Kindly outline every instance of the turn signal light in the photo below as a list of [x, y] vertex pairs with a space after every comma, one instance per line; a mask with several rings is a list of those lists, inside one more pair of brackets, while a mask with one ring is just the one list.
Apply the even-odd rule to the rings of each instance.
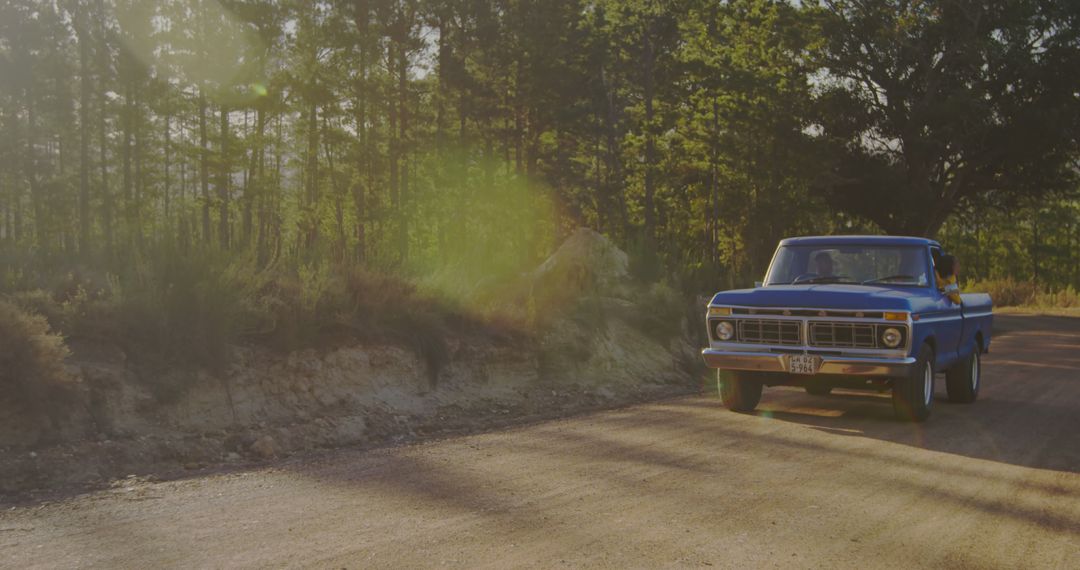
[[895, 321], [906, 321], [908, 317], [908, 313], [904, 312], [884, 312], [884, 320]]
[[732, 311], [730, 307], [709, 307], [708, 312], [709, 316], [724, 316], [731, 315]]

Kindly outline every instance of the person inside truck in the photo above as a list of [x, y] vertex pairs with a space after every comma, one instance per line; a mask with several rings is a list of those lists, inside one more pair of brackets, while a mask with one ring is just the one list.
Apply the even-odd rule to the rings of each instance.
[[820, 277], [827, 277], [834, 276], [834, 265], [832, 257], [827, 251], [819, 251], [813, 256], [813, 260], [815, 268], [814, 272]]
[[935, 271], [938, 289], [950, 299], [954, 304], [962, 304], [957, 278], [959, 268], [959, 264], [955, 257], [949, 254], [943, 254], [935, 258]]

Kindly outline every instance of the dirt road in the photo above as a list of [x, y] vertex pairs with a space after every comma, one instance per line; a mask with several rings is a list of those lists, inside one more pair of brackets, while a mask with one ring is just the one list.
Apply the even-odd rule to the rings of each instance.
[[138, 483], [46, 504], [5, 508], [0, 515], [0, 566], [133, 568], [306, 566], [336, 568], [419, 567], [781, 567], [1080, 568], [1080, 319], [1000, 317], [1003, 330], [985, 361], [983, 396], [973, 407], [945, 402], [942, 377], [934, 416], [923, 426], [895, 422], [887, 396], [844, 394], [818, 398], [787, 388], [768, 390], [758, 415], [741, 415], [721, 410], [715, 396], [688, 397], [479, 435], [373, 451], [349, 451], [289, 461], [269, 468], [160, 483]]

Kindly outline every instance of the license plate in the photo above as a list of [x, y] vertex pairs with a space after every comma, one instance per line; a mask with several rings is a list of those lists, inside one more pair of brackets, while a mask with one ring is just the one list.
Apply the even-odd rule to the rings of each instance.
[[817, 373], [817, 366], [818, 360], [816, 356], [808, 355], [791, 355], [789, 358], [789, 372], [793, 374], [799, 374], [812, 375]]

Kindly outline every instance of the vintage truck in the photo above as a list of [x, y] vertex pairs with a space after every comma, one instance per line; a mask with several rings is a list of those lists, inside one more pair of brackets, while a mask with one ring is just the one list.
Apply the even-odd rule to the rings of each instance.
[[933, 407], [936, 375], [945, 372], [948, 398], [955, 402], [974, 403], [980, 388], [981, 356], [990, 349], [993, 302], [987, 294], [962, 294], [962, 303], [956, 304], [938, 289], [933, 264], [943, 253], [939, 242], [922, 238], [878, 236], [793, 237], [780, 242], [763, 282], [751, 289], [718, 292], [707, 306], [708, 347], [701, 352], [707, 367], [718, 369], [718, 387], [722, 403], [731, 410], [747, 412], [758, 406], [764, 386], [802, 385], [809, 394], [827, 395], [833, 388], [891, 390], [895, 415], [907, 421], [925, 422]]

